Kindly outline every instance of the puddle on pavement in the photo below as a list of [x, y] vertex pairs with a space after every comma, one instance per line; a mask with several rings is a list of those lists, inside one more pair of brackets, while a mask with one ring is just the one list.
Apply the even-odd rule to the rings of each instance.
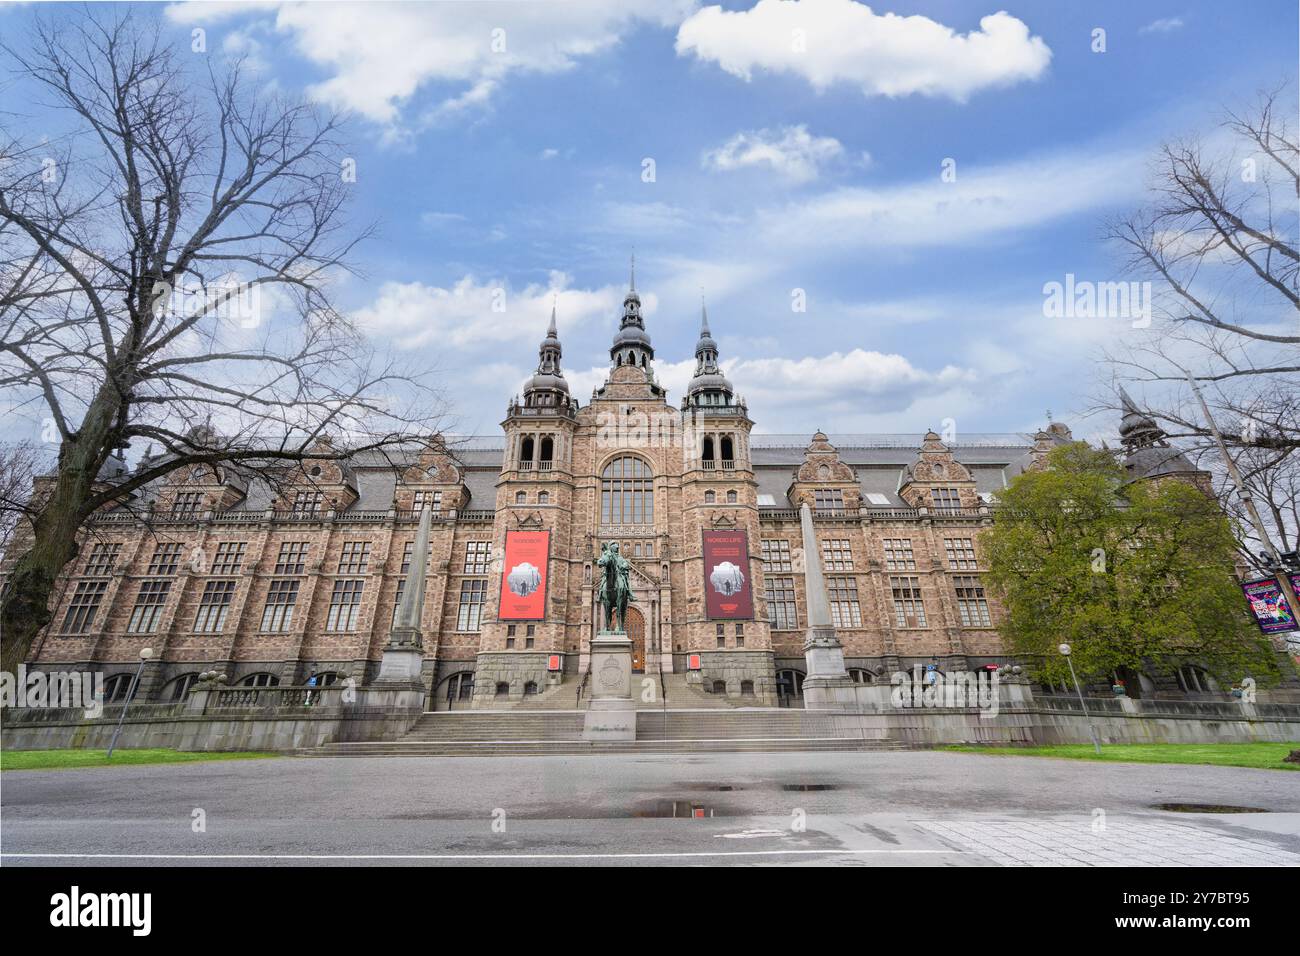
[[702, 802], [703, 801], [685, 799], [679, 800], [661, 799], [642, 802], [632, 809], [630, 815], [635, 818], [706, 819], [716, 817], [727, 817], [736, 815], [733, 809]]
[[1266, 813], [1271, 811], [1261, 808], [1229, 805], [1186, 803], [1163, 803], [1154, 805], [1155, 809], [1172, 812], [1191, 813], [1215, 813], [1222, 814], [1245, 813]]
[[817, 783], [798, 783], [796, 784], [783, 784], [781, 789], [785, 791], [802, 792], [830, 791], [837, 789], [835, 784]]

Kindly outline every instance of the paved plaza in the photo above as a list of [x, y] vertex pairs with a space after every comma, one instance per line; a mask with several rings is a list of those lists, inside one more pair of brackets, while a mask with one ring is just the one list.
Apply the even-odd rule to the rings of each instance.
[[[0, 778], [2, 864], [360, 864], [382, 862], [421, 864], [826, 864], [867, 866], [1094, 865], [1299, 865], [1300, 861], [1300, 774], [1210, 766], [1119, 764], [934, 752], [476, 758], [301, 758], [59, 771], [10, 771]], [[1246, 806], [1267, 812], [1232, 814], [1175, 813], [1154, 808], [1164, 802]]]

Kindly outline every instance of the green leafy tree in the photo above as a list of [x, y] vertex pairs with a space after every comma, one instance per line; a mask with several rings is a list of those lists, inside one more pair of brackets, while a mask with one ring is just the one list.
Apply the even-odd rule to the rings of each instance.
[[1068, 680], [1068, 667], [1056, 648], [1070, 642], [1080, 678], [1103, 679], [1120, 667], [1166, 673], [1189, 660], [1205, 667], [1226, 685], [1249, 675], [1264, 684], [1276, 681], [1278, 667], [1271, 646], [1251, 622], [1232, 570], [1235, 554], [1233, 531], [1217, 503], [1197, 488], [1178, 480], [1129, 482], [1112, 454], [1078, 442], [1053, 450], [1043, 469], [1020, 474], [1000, 496], [999, 518], [984, 538], [992, 585], [1007, 613], [1001, 630], [1009, 650], [1025, 659], [1041, 679]]

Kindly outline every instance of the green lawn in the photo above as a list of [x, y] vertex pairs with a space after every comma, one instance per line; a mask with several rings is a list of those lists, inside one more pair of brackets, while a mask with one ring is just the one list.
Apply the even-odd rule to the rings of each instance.
[[50, 750], [0, 751], [0, 770], [60, 769], [110, 766], [272, 758], [278, 754], [257, 752], [185, 752], [166, 749], [116, 749], [110, 762], [104, 750], [60, 749]]
[[941, 748], [947, 750], [998, 755], [1035, 756], [1120, 762], [1223, 765], [1270, 769], [1300, 770], [1300, 764], [1284, 763], [1282, 759], [1295, 749], [1300, 749], [1300, 742], [1287, 743], [1162, 744], [1142, 745], [1102, 745], [1102, 753], [1099, 757], [1091, 744], [1026, 747], [989, 747], [964, 745]]

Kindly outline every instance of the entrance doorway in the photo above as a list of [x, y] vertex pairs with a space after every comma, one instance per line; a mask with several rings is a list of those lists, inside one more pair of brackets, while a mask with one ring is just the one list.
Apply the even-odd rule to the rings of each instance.
[[640, 611], [633, 607], [629, 606], [626, 612], [626, 620], [625, 625], [627, 634], [632, 642], [632, 670], [636, 673], [644, 673], [646, 649], [645, 638], [645, 623], [644, 618]]
[[801, 706], [804, 673], [793, 669], [777, 670], [776, 679], [776, 687], [778, 706], [783, 707]]

